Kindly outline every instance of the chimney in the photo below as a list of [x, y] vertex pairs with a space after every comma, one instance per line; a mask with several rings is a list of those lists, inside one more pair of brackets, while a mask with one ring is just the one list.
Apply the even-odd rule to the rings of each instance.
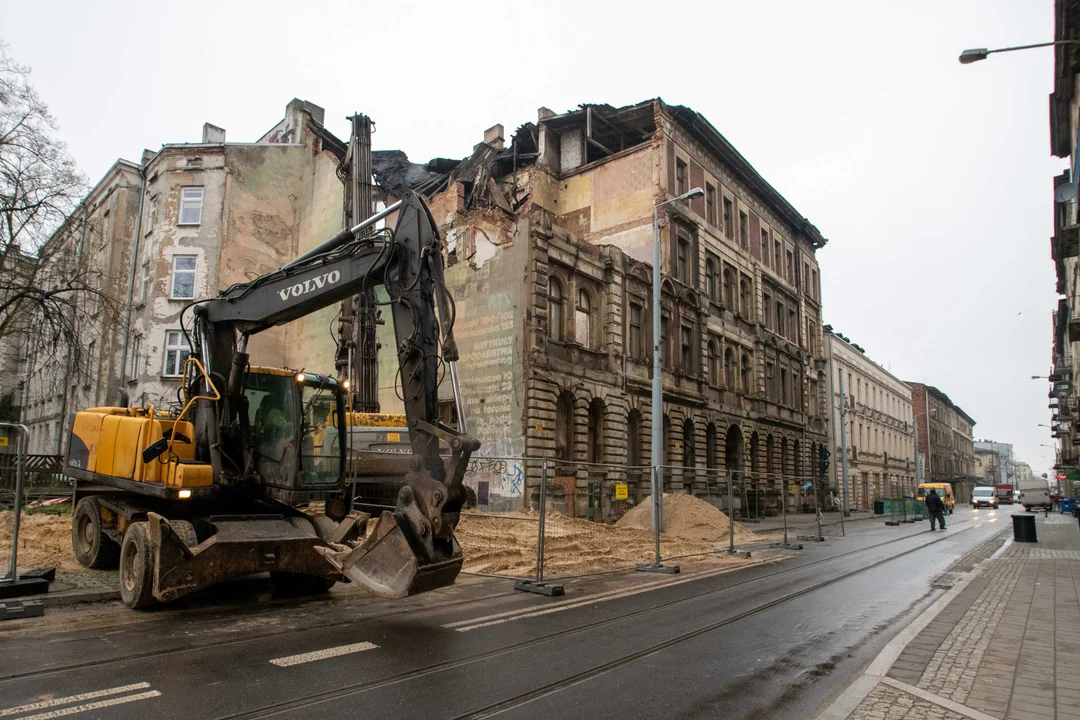
[[140, 164], [144, 166], [153, 160], [157, 153], [154, 151], [148, 149], [144, 149], [141, 157]]
[[226, 137], [226, 133], [225, 129], [216, 126], [209, 123], [204, 123], [202, 131], [202, 144], [221, 144], [225, 143]]
[[538, 123], [548, 118], [553, 117], [557, 114], [555, 112], [546, 107], [542, 106], [537, 111]]
[[483, 142], [498, 149], [502, 149], [504, 146], [504, 127], [499, 123], [484, 131], [484, 137]]

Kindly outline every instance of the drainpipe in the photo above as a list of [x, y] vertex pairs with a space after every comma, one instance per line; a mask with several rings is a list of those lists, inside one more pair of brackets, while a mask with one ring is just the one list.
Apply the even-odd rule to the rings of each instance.
[[[71, 366], [73, 361], [74, 347], [73, 343], [69, 340], [65, 364], [65, 368], [62, 380], [63, 389], [61, 409], [59, 415], [61, 423], [61, 429], [57, 434], [55, 455], [63, 455], [64, 423], [67, 413], [69, 388], [70, 384]], [[83, 209], [84, 209], [79, 241], [77, 246], [75, 267], [77, 272], [81, 266], [83, 254], [88, 210], [84, 200]], [[78, 293], [77, 289], [73, 291], [71, 319], [73, 326], [77, 319], [77, 311]]]
[[128, 404], [127, 392], [125, 387], [127, 380], [127, 361], [129, 349], [134, 287], [138, 264], [137, 263], [142, 233], [141, 226], [146, 188], [146, 164], [139, 166], [139, 172], [141, 180], [139, 204], [131, 258], [126, 314], [124, 326], [124, 336], [120, 372], [119, 401], [124, 405]]

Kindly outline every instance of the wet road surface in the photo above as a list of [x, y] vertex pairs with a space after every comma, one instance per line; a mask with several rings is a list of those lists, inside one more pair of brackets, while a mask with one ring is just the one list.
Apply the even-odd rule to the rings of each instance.
[[776, 563], [767, 552], [754, 556], [761, 563], [729, 573], [707, 564], [683, 564], [683, 575], [667, 576], [629, 572], [572, 582], [562, 599], [515, 593], [506, 580], [465, 578], [453, 588], [398, 602], [376, 600], [354, 593], [307, 601], [268, 598], [263, 581], [233, 584], [181, 606], [136, 614], [117, 605], [53, 613], [0, 627], [0, 720], [45, 720], [49, 718], [337, 718], [378, 714], [378, 718], [577, 718], [809, 718], [864, 668], [896, 632], [944, 591], [931, 585], [953, 562], [1010, 528], [1011, 508], [975, 511], [961, 506], [944, 532], [930, 532], [926, 522], [887, 528], [882, 520], [847, 524], [848, 536], [811, 544]]

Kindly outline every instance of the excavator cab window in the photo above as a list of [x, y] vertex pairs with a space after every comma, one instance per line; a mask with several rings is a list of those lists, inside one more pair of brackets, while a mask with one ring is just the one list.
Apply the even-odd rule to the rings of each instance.
[[341, 406], [341, 392], [337, 384], [318, 376], [308, 376], [312, 381], [302, 383], [301, 397], [303, 410], [303, 421], [301, 437], [301, 467], [302, 475], [301, 486], [307, 488], [335, 486], [342, 480], [344, 441], [344, 427], [336, 421], [337, 408]]
[[252, 429], [256, 469], [262, 477], [274, 484], [288, 484], [290, 469], [295, 468], [298, 430], [300, 426], [300, 405], [297, 384], [291, 373], [287, 375], [251, 372], [246, 381], [245, 392], [248, 402], [249, 421]]

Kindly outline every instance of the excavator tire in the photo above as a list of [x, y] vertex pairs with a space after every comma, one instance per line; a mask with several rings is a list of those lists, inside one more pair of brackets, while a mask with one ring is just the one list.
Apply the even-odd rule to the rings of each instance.
[[128, 527], [121, 545], [119, 575], [121, 599], [131, 609], [141, 609], [149, 607], [157, 603], [152, 593], [153, 587], [153, 562], [148, 521], [131, 523]]
[[72, 517], [72, 543], [74, 555], [79, 563], [85, 567], [95, 569], [109, 569], [116, 568], [120, 557], [120, 546], [104, 533], [100, 502], [97, 497], [89, 496], [79, 500]]
[[271, 579], [280, 594], [291, 596], [302, 596], [326, 593], [336, 584], [336, 580], [301, 573], [285, 572], [270, 572]]

